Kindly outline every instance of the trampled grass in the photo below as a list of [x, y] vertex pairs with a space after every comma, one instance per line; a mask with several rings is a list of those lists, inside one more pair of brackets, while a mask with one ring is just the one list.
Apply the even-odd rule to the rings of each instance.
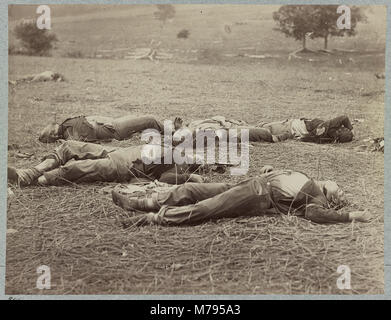
[[[9, 203], [7, 228], [18, 231], [7, 235], [6, 269], [6, 294], [305, 294], [379, 294], [384, 292], [384, 218], [384, 154], [377, 152], [357, 152], [356, 146], [363, 144], [363, 139], [383, 136], [384, 120], [384, 80], [375, 78], [374, 73], [384, 71], [384, 36], [381, 25], [371, 23], [361, 28], [358, 37], [349, 40], [337, 39], [330, 41], [330, 46], [359, 51], [329, 55], [308, 55], [301, 59], [288, 60], [288, 53], [297, 48], [298, 44], [273, 31], [272, 8], [253, 10], [241, 5], [235, 10], [223, 10], [218, 6], [209, 6], [199, 18], [200, 11], [178, 6], [176, 18], [162, 28], [152, 17], [154, 8], [121, 11], [121, 16], [107, 9], [104, 13], [62, 17], [52, 21], [60, 41], [52, 58], [9, 56], [9, 79], [13, 80], [23, 75], [52, 70], [64, 74], [67, 82], [26, 83], [9, 87], [9, 164], [24, 168], [38, 163], [43, 155], [55, 146], [37, 142], [38, 132], [48, 122], [79, 114], [117, 116], [128, 114], [153, 114], [160, 120], [173, 120], [177, 115], [188, 121], [219, 115], [244, 120], [251, 124], [295, 117], [321, 118], [327, 119], [343, 113], [359, 121], [354, 123], [357, 140], [343, 145], [316, 145], [290, 141], [277, 144], [253, 143], [250, 149], [250, 168], [247, 177], [234, 177], [227, 174], [208, 174], [207, 181], [237, 181], [257, 175], [263, 165], [300, 170], [316, 178], [335, 180], [344, 188], [352, 204], [346, 210], [369, 210], [374, 216], [373, 222], [326, 225], [315, 224], [300, 218], [284, 216], [267, 216], [218, 220], [191, 227], [170, 227], [152, 226], [124, 229], [117, 220], [127, 214], [114, 205], [109, 197], [100, 193], [105, 183], [44, 187], [13, 188], [16, 197]], [[135, 48], [147, 46], [151, 39], [162, 40], [161, 48], [174, 54], [173, 60], [159, 62], [105, 59], [82, 59], [60, 58], [78, 49], [83, 57], [94, 56], [100, 49]], [[36, 289], [37, 269], [41, 265], [51, 266], [52, 288], [44, 291]], [[339, 290], [336, 285], [339, 265], [348, 265], [352, 271], [351, 290]], [[271, 55], [263, 59], [224, 56], [227, 53], [240, 54], [244, 52]], [[183, 27], [190, 30], [189, 40], [178, 40], [175, 36]], [[128, 141], [113, 142], [114, 145], [127, 146], [141, 141], [136, 137]], [[209, 50], [209, 56], [201, 60], [194, 60], [204, 48]], [[30, 159], [18, 157], [20, 152], [32, 154]], [[233, 29], [229, 35], [223, 30], [226, 23]], [[322, 47], [319, 41], [310, 43], [313, 48]], [[242, 47], [255, 47], [243, 52]]]
[[[334, 179], [345, 189], [352, 203], [346, 210], [370, 210], [376, 219], [367, 224], [354, 223], [331, 225], [318, 225], [299, 218], [274, 216], [250, 218], [226, 219], [190, 227], [168, 227], [150, 226], [139, 228], [122, 229], [117, 217], [126, 214], [99, 191], [106, 184], [54, 187], [32, 187], [14, 190], [16, 198], [9, 206], [7, 227], [19, 232], [7, 235], [6, 293], [95, 294], [112, 293], [143, 294], [187, 294], [348, 293], [383, 293], [383, 153], [356, 153], [355, 148], [364, 138], [383, 135], [384, 80], [377, 80], [372, 74], [381, 67], [368, 63], [333, 67], [332, 63], [317, 66], [307, 62], [282, 60], [272, 62], [223, 64], [219, 65], [201, 64], [152, 63], [148, 61], [98, 60], [20, 57], [10, 56], [10, 80], [22, 74], [53, 70], [63, 73], [68, 81], [60, 83], [31, 83], [9, 88], [9, 144], [17, 145], [17, 149], [9, 151], [9, 164], [21, 167], [36, 164], [42, 155], [54, 147], [37, 142], [38, 131], [49, 121], [79, 114], [119, 115], [152, 113], [162, 120], [180, 116], [189, 121], [216, 115], [242, 119], [250, 123], [303, 116], [329, 118], [342, 113], [365, 121], [354, 125], [358, 141], [343, 145], [315, 145], [291, 141], [278, 144], [254, 143], [250, 149], [251, 161], [248, 176], [255, 176], [262, 165], [271, 164], [276, 167], [300, 170], [320, 179]], [[51, 267], [53, 289], [42, 292], [36, 288], [36, 268], [43, 264]], [[336, 286], [338, 265], [348, 265], [352, 271], [352, 290], [341, 291]], [[239, 181], [245, 177], [232, 177], [227, 173], [222, 175], [214, 174], [207, 177], [208, 181]], [[18, 150], [34, 154], [30, 159], [17, 158]], [[129, 141], [114, 143], [121, 146], [140, 142], [135, 138]]]

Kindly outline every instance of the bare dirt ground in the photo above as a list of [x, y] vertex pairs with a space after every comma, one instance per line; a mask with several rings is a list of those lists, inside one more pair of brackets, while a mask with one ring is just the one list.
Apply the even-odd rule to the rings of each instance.
[[[327, 118], [340, 114], [365, 121], [355, 125], [356, 141], [342, 145], [315, 145], [292, 141], [276, 144], [254, 143], [250, 150], [251, 164], [248, 176], [256, 176], [261, 166], [272, 163], [275, 167], [300, 170], [320, 179], [334, 179], [345, 189], [352, 203], [346, 210], [370, 210], [374, 217], [373, 222], [320, 225], [295, 217], [269, 216], [220, 220], [190, 227], [169, 227], [151, 226], [123, 229], [116, 219], [125, 213], [113, 204], [110, 198], [99, 193], [104, 183], [50, 187], [13, 188], [17, 198], [9, 204], [7, 227], [18, 231], [7, 235], [6, 294], [234, 294], [329, 294], [379, 294], [384, 292], [383, 265], [383, 226], [384, 170], [382, 153], [357, 153], [354, 148], [365, 138], [383, 136], [384, 102], [384, 80], [377, 80], [373, 75], [384, 67], [384, 56], [355, 57], [356, 64], [340, 64], [332, 59], [319, 63], [298, 60], [274, 59], [258, 62], [178, 64], [171, 62], [45, 58], [10, 56], [10, 80], [25, 74], [54, 70], [64, 74], [67, 82], [21, 84], [9, 90], [9, 144], [17, 149], [8, 151], [9, 164], [21, 167], [37, 164], [43, 155], [55, 146], [37, 142], [38, 131], [56, 115], [57, 120], [80, 114], [95, 114], [113, 116], [150, 113], [163, 120], [180, 116], [188, 121], [218, 115], [241, 119], [253, 124], [260, 122], [301, 116]], [[51, 266], [52, 289], [41, 291], [36, 288], [37, 268], [41, 265]], [[338, 265], [348, 265], [352, 270], [351, 290], [339, 290], [336, 285]], [[208, 181], [238, 181], [245, 177], [232, 177], [228, 174], [208, 175]], [[17, 151], [34, 154], [30, 159], [19, 159]], [[116, 145], [140, 143], [135, 138]]]

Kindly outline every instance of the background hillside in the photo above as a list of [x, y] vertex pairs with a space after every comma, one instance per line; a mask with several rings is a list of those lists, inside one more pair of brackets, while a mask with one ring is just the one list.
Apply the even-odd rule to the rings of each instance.
[[[147, 47], [152, 39], [162, 42], [160, 48], [175, 53], [193, 53], [197, 50], [204, 49], [212, 49], [227, 53], [237, 54], [241, 52], [248, 52], [260, 54], [267, 53], [290, 52], [300, 47], [300, 43], [286, 37], [281, 33], [275, 30], [276, 24], [272, 18], [272, 13], [277, 10], [280, 6], [252, 5], [175, 5], [176, 13], [175, 17], [164, 24], [154, 18], [153, 12], [157, 11], [156, 5], [106, 5], [102, 6], [90, 5], [51, 5], [52, 21], [52, 30], [57, 36], [59, 41], [52, 55], [61, 56], [74, 51], [81, 51], [84, 56], [93, 57], [106, 50], [113, 50], [124, 51], [142, 47]], [[358, 36], [347, 38], [330, 38], [329, 49], [336, 48], [361, 51], [366, 50], [381, 51], [385, 49], [386, 11], [385, 6], [372, 6], [364, 8], [368, 19], [368, 23], [358, 25]], [[13, 28], [20, 19], [37, 17], [35, 5], [9, 6], [9, 16], [10, 42], [14, 43]], [[177, 39], [176, 34], [183, 29], [188, 29], [191, 36], [187, 39]], [[318, 49], [322, 48], [322, 39], [308, 42], [309, 48]]]

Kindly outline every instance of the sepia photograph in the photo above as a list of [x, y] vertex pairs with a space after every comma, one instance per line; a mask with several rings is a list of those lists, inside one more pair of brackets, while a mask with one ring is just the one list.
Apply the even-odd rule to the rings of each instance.
[[205, 4], [167, 4], [17, 4], [8, 6], [8, 131], [5, 295], [27, 295], [217, 295], [384, 295], [384, 133], [387, 6], [383, 5]]

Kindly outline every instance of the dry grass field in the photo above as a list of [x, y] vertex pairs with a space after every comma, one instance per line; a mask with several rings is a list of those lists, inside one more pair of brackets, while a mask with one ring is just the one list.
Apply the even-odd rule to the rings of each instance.
[[[219, 115], [245, 120], [251, 124], [294, 117], [318, 117], [326, 119], [339, 114], [347, 114], [350, 118], [364, 120], [355, 124], [356, 141], [343, 145], [317, 145], [290, 141], [277, 144], [253, 143], [250, 149], [251, 165], [247, 177], [256, 176], [264, 164], [303, 171], [316, 178], [335, 180], [343, 187], [352, 203], [346, 210], [369, 210], [375, 218], [369, 223], [356, 223], [320, 225], [296, 217], [270, 216], [218, 220], [191, 227], [170, 227], [152, 226], [124, 228], [117, 222], [125, 213], [113, 204], [109, 196], [101, 194], [103, 183], [45, 187], [12, 188], [16, 196], [7, 209], [7, 228], [18, 231], [7, 235], [6, 267], [6, 294], [310, 294], [380, 294], [384, 292], [383, 258], [384, 172], [384, 154], [379, 152], [357, 152], [355, 148], [366, 138], [383, 136], [384, 120], [384, 80], [375, 79], [374, 73], [384, 70], [384, 54], [380, 51], [376, 53], [357, 53], [323, 56], [316, 61], [288, 60], [286, 54], [262, 60], [226, 59], [215, 61], [202, 60], [186, 63], [174, 60], [159, 62], [112, 59], [70, 59], [57, 55], [46, 57], [9, 56], [9, 79], [13, 80], [23, 75], [51, 70], [64, 74], [67, 82], [27, 83], [9, 87], [9, 129], [8, 144], [13, 147], [8, 154], [9, 165], [23, 167], [38, 163], [41, 157], [55, 146], [37, 142], [38, 131], [55, 116], [59, 120], [72, 115], [91, 114], [114, 116], [150, 113], [163, 120], [181, 116], [187, 121]], [[36, 289], [37, 269], [41, 265], [51, 266], [52, 289], [43, 291]], [[339, 290], [336, 285], [338, 265], [348, 265], [352, 271], [351, 290]], [[207, 181], [238, 181], [246, 177], [233, 177], [227, 174], [208, 174]], [[124, 146], [139, 142], [137, 137], [127, 141], [113, 143]], [[19, 158], [20, 152], [32, 154], [29, 159]]]

